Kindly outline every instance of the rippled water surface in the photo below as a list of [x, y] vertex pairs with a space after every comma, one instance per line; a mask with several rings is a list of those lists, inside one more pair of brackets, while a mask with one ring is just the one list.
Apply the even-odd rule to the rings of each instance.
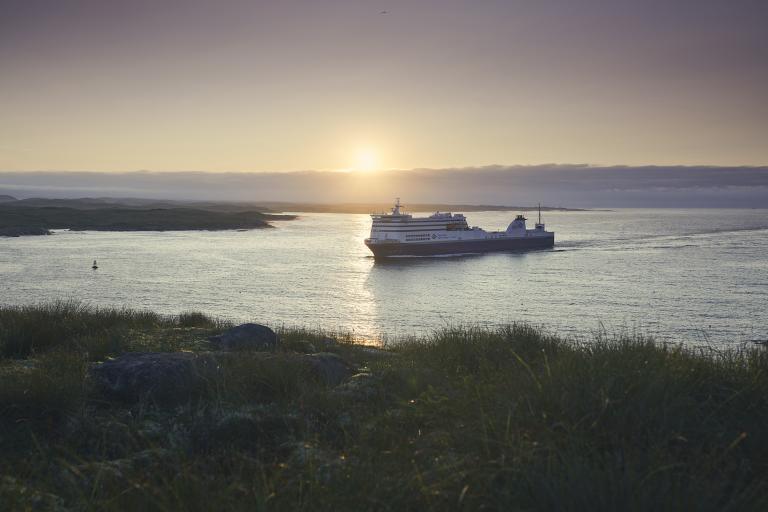
[[[369, 216], [346, 214], [302, 214], [299, 220], [276, 223], [277, 229], [255, 231], [135, 233], [57, 232], [54, 236], [0, 239], [0, 303], [19, 304], [71, 298], [94, 304], [145, 308], [170, 314], [193, 309], [236, 320], [349, 330], [360, 336], [375, 338], [422, 334], [443, 326], [470, 323], [491, 324], [520, 321], [546, 325], [552, 331], [579, 336], [600, 329], [637, 331], [673, 341], [735, 343], [768, 337], [768, 210], [623, 210], [615, 211], [545, 213], [547, 228], [556, 232], [555, 249], [528, 253], [404, 259], [386, 263], [374, 262], [363, 242], [370, 228]], [[468, 212], [469, 223], [489, 229], [505, 229], [514, 212]], [[93, 258], [99, 260], [99, 270], [90, 269]]]

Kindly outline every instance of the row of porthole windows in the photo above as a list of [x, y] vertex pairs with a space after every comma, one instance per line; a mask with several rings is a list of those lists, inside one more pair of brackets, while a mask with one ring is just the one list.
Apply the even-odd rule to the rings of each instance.
[[431, 236], [428, 234], [417, 234], [415, 235], [406, 235], [406, 241], [419, 241], [430, 240]]

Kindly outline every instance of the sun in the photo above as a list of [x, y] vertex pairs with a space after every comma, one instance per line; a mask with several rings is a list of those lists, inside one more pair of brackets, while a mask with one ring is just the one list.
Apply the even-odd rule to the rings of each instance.
[[355, 156], [355, 165], [353, 169], [363, 171], [373, 171], [377, 169], [379, 165], [378, 155], [377, 155], [376, 151], [371, 148], [364, 148], [359, 150], [358, 150]]

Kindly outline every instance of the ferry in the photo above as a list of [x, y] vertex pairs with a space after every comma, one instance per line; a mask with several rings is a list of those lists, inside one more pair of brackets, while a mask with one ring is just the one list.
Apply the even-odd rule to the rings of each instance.
[[527, 219], [522, 215], [518, 215], [509, 225], [505, 231], [495, 231], [489, 232], [475, 226], [469, 227], [465, 216], [461, 213], [437, 212], [427, 217], [415, 217], [404, 212], [399, 197], [390, 213], [372, 214], [372, 225], [370, 237], [365, 240], [365, 244], [372, 252], [375, 258], [471, 254], [504, 251], [518, 251], [550, 248], [554, 246], [554, 232], [545, 230], [545, 225], [541, 221], [541, 210], [539, 205], [538, 220], [533, 229], [527, 229], [526, 224]]

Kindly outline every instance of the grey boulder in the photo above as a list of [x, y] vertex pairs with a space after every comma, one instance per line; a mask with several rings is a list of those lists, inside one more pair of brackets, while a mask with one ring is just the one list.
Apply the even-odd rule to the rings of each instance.
[[263, 325], [251, 323], [247, 323], [232, 328], [219, 335], [209, 337], [208, 340], [218, 350], [226, 351], [247, 350], [273, 350], [277, 347], [278, 338], [276, 333], [268, 327]]
[[[287, 364], [305, 377], [324, 385], [335, 386], [345, 381], [355, 373], [355, 368], [337, 355], [329, 353], [309, 354], [290, 354], [255, 352], [240, 354], [229, 352], [210, 352], [197, 354], [185, 352], [168, 353], [127, 353], [91, 367], [91, 373], [95, 386], [106, 398], [134, 402], [145, 399], [164, 404], [177, 404], [186, 402], [202, 395], [210, 384], [225, 375], [230, 379], [250, 377], [238, 369], [239, 364], [247, 363], [248, 372], [269, 371], [269, 366]], [[248, 366], [252, 362], [257, 364]]]
[[207, 358], [201, 358], [193, 353], [178, 352], [174, 353], [127, 353], [92, 367], [91, 374], [97, 387], [108, 397], [133, 402], [146, 398], [160, 402], [182, 402], [188, 400], [204, 383], [203, 375], [207, 366], [216, 363]]

